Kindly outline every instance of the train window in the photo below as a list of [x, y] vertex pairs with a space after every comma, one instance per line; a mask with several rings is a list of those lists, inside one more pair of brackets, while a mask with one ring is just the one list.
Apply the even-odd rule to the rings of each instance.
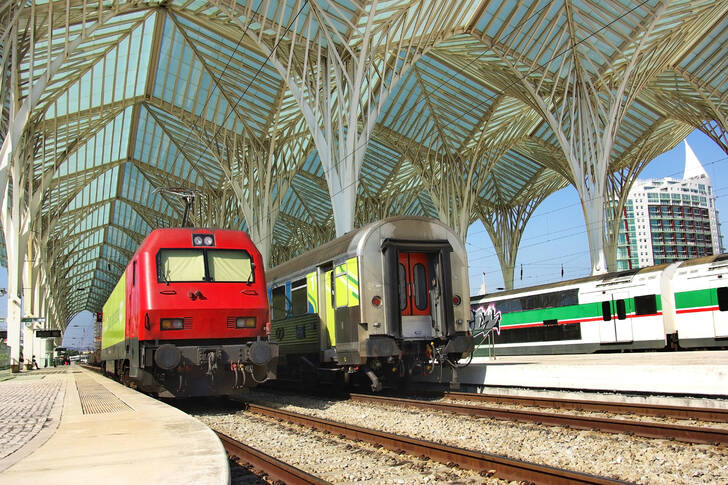
[[511, 299], [505, 300], [495, 302], [496, 309], [504, 314], [522, 311], [521, 300], [520, 298], [515, 298]]
[[253, 267], [249, 253], [239, 250], [206, 250], [211, 281], [220, 282], [254, 282]]
[[541, 294], [537, 294], [503, 300], [495, 303], [497, 309], [503, 313], [510, 313], [531, 310], [569, 306], [578, 304], [578, 290], [576, 288]]
[[717, 287], [718, 306], [720, 311], [728, 311], [728, 287]]
[[286, 318], [287, 314], [286, 309], [286, 305], [285, 286], [283, 285], [272, 289], [271, 316], [273, 320]]
[[619, 320], [623, 320], [626, 319], [626, 310], [625, 301], [624, 299], [620, 299], [616, 301], [617, 315]]
[[403, 264], [399, 263], [399, 271], [398, 282], [399, 294], [400, 310], [404, 310], [407, 306], [407, 297], [406, 284], [407, 286], [406, 270]]
[[652, 315], [657, 313], [656, 295], [645, 295], [634, 297], [635, 311], [635, 315]]
[[157, 273], [159, 282], [197, 282], [205, 280], [205, 267], [204, 258], [202, 250], [195, 249], [191, 250], [185, 249], [163, 249], [158, 254], [158, 262]]
[[577, 305], [579, 304], [578, 297], [578, 289], [574, 288], [574, 289], [565, 290], [558, 293], [558, 306], [564, 306]]
[[603, 320], [605, 321], [609, 321], [612, 319], [611, 314], [611, 302], [609, 301], [604, 301], [603, 303], [602, 301], [602, 306]]
[[582, 337], [579, 323], [549, 325], [545, 322], [544, 326], [539, 326], [523, 328], [511, 329], [507, 327], [502, 330], [500, 334], [494, 334], [496, 344], [506, 344], [536, 342], [552, 342], [568, 340], [580, 340]]
[[427, 302], [428, 292], [426, 272], [425, 268], [423, 264], [417, 263], [413, 268], [413, 276], [415, 305], [418, 310], [423, 310], [427, 308]]
[[307, 280], [304, 278], [293, 282], [291, 285], [291, 312], [293, 316], [305, 314], [308, 312], [307, 290]]
[[348, 307], [348, 301], [349, 287], [347, 283], [346, 265], [340, 265], [335, 267], [335, 308]]

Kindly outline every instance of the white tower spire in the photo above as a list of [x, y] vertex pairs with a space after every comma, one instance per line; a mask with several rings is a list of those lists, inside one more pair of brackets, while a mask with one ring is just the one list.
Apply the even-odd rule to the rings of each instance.
[[479, 294], [482, 295], [486, 293], [486, 276], [485, 272], [482, 272], [482, 279], [481, 288], [480, 286]]
[[689, 145], [685, 139], [685, 167], [683, 179], [698, 178], [702, 177], [705, 178], [709, 178], [706, 172]]

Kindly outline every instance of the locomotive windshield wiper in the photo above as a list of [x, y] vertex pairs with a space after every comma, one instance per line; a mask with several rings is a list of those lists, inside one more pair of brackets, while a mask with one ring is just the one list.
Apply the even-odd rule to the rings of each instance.
[[255, 265], [252, 261], [251, 263], [251, 267], [249, 275], [247, 281], [244, 282], [249, 285], [253, 282], [253, 278], [255, 269]]

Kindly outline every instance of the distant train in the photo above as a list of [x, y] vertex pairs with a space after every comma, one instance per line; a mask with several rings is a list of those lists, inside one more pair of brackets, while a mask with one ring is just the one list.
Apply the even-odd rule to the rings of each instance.
[[464, 355], [473, 352], [473, 341], [469, 329], [470, 310], [466, 252], [462, 242], [452, 230], [436, 220], [419, 217], [393, 217], [364, 226], [272, 269], [267, 274], [271, 304], [271, 340], [280, 345], [279, 376], [310, 382], [349, 382], [352, 377], [378, 390], [394, 385], [410, 375], [430, 373], [437, 365], [454, 364]]
[[102, 368], [129, 386], [162, 396], [174, 397], [228, 395], [275, 378], [278, 348], [266, 340], [269, 329], [269, 308], [261, 255], [246, 233], [240, 231], [178, 228], [153, 230], [137, 250], [103, 308], [101, 354]]
[[[557, 283], [471, 297], [472, 310], [486, 313], [489, 319], [500, 319], [500, 334], [494, 334], [495, 354], [503, 355], [582, 353], [652, 349], [728, 348], [728, 253], [669, 264], [576, 279]], [[488, 355], [485, 343], [478, 340], [475, 356]]]

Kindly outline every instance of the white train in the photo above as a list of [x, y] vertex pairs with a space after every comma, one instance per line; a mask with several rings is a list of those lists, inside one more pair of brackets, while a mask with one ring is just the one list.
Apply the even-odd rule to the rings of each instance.
[[[654, 349], [728, 348], [728, 253], [645, 268], [582, 278], [557, 283], [471, 297], [471, 310], [485, 312], [491, 320], [498, 320], [500, 332], [493, 335], [496, 355], [552, 354]], [[489, 354], [485, 343], [476, 338], [476, 356]]]

